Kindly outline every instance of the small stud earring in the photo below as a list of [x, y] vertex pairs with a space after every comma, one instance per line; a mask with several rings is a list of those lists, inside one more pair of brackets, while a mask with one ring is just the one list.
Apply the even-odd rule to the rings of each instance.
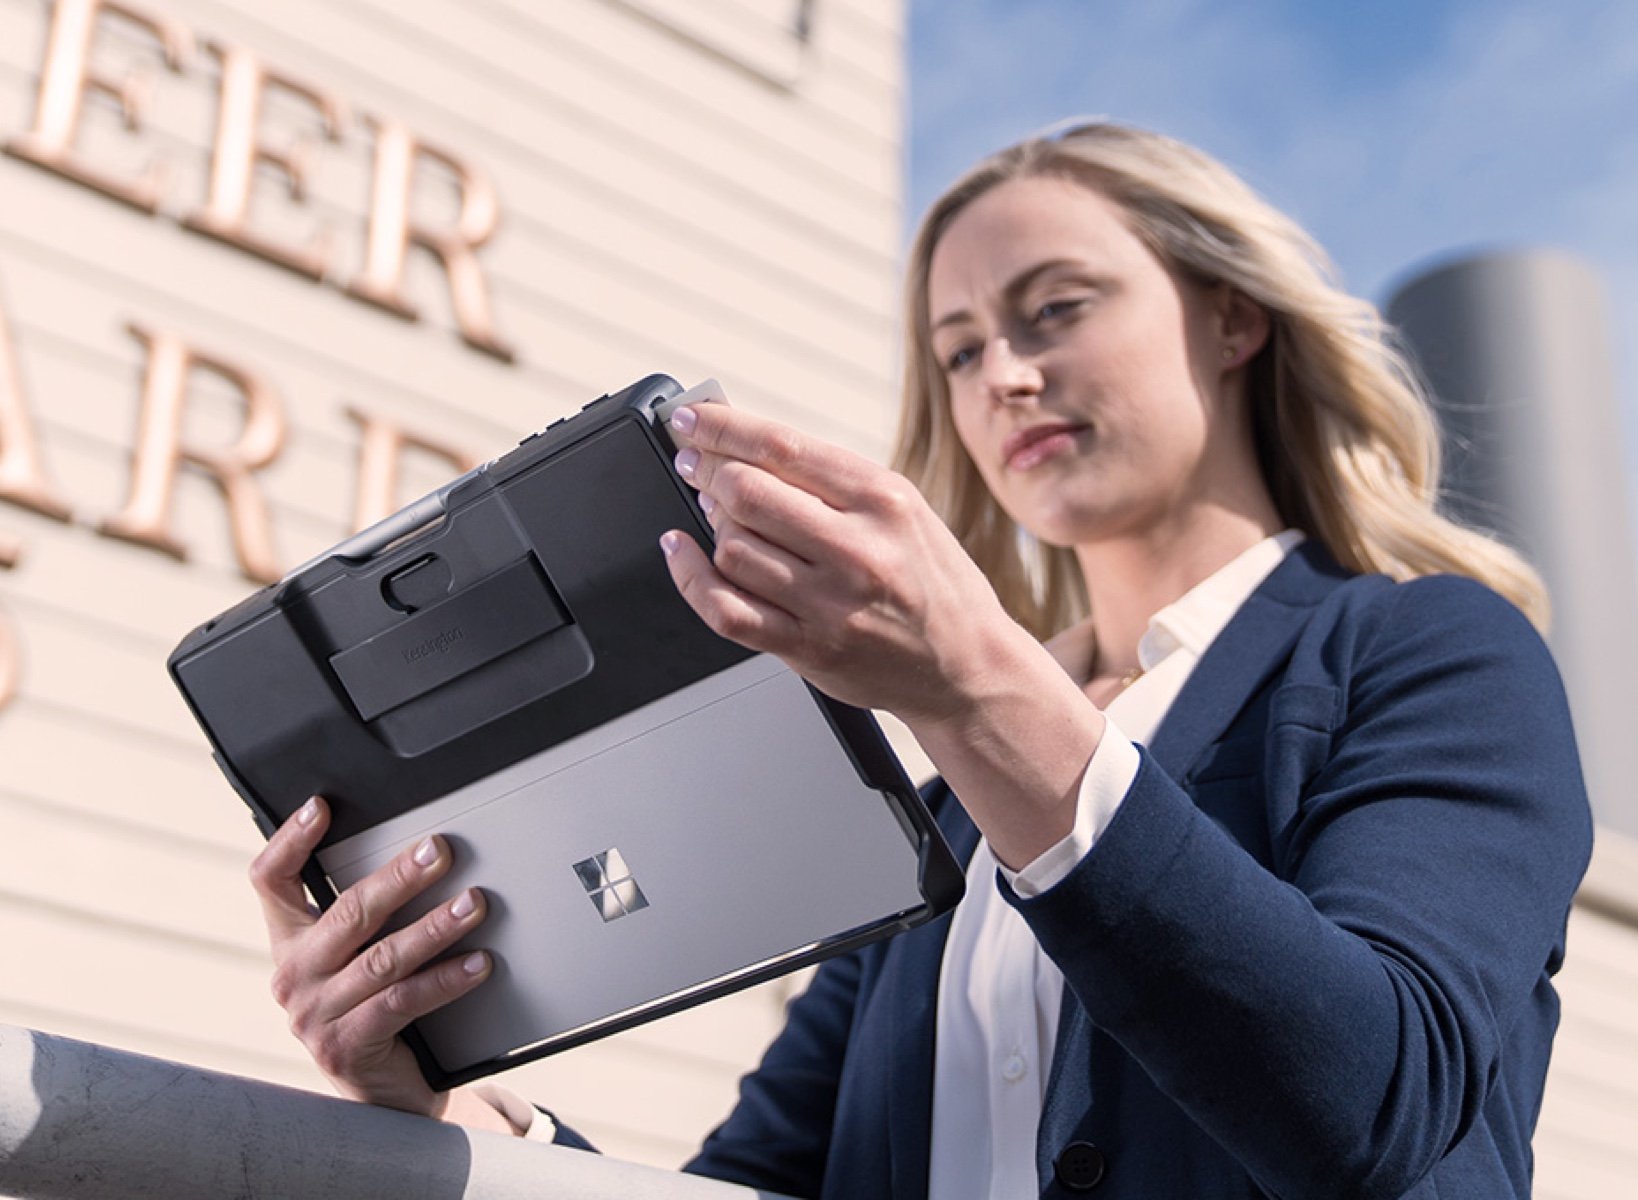
[[1232, 347], [1224, 346], [1221, 351], [1221, 357], [1224, 362], [1232, 361], [1236, 357], [1237, 351]]

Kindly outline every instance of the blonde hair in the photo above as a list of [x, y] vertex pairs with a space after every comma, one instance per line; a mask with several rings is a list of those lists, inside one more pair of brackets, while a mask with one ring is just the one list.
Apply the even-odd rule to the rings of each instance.
[[958, 213], [990, 189], [1014, 178], [1053, 177], [1079, 182], [1118, 205], [1134, 231], [1165, 264], [1202, 282], [1227, 284], [1264, 308], [1272, 324], [1268, 342], [1248, 365], [1248, 389], [1263, 476], [1283, 520], [1322, 542], [1345, 568], [1403, 579], [1448, 572], [1476, 578], [1510, 599], [1543, 631], [1549, 606], [1541, 579], [1515, 550], [1438, 512], [1439, 432], [1424, 390], [1374, 306], [1340, 289], [1325, 253], [1296, 223], [1267, 203], [1227, 168], [1198, 150], [1156, 133], [1099, 121], [1024, 141], [980, 161], [929, 209], [912, 244], [907, 273], [904, 399], [893, 464], [919, 487], [990, 579], [1011, 615], [1042, 638], [1086, 615], [1088, 601], [1073, 550], [1041, 544], [1016, 524], [992, 498], [954, 430], [945, 375], [931, 345], [927, 279], [935, 246]]

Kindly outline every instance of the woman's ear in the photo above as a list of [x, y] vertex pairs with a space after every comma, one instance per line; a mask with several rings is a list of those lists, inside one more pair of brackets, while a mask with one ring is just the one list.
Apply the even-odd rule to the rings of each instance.
[[1237, 368], [1249, 361], [1267, 344], [1271, 330], [1271, 320], [1267, 311], [1240, 291], [1226, 284], [1219, 284], [1216, 298], [1219, 332], [1222, 344], [1221, 358], [1225, 369]]

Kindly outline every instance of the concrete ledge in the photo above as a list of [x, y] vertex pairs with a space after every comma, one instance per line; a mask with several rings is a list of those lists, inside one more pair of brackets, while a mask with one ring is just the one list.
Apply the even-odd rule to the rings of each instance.
[[0, 1026], [0, 1195], [23, 1200], [219, 1200], [231, 1197], [344, 1196], [352, 1200], [631, 1200], [781, 1200], [766, 1193], [562, 1148], [457, 1127], [417, 1116], [200, 1069], [10, 1026]]

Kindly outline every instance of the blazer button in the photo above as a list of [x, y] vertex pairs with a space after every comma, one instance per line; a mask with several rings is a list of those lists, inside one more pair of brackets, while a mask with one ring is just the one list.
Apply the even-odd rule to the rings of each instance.
[[1078, 1141], [1070, 1144], [1059, 1154], [1054, 1164], [1055, 1177], [1067, 1189], [1074, 1192], [1089, 1192], [1098, 1186], [1104, 1178], [1106, 1167], [1106, 1160], [1102, 1151], [1090, 1142]]

